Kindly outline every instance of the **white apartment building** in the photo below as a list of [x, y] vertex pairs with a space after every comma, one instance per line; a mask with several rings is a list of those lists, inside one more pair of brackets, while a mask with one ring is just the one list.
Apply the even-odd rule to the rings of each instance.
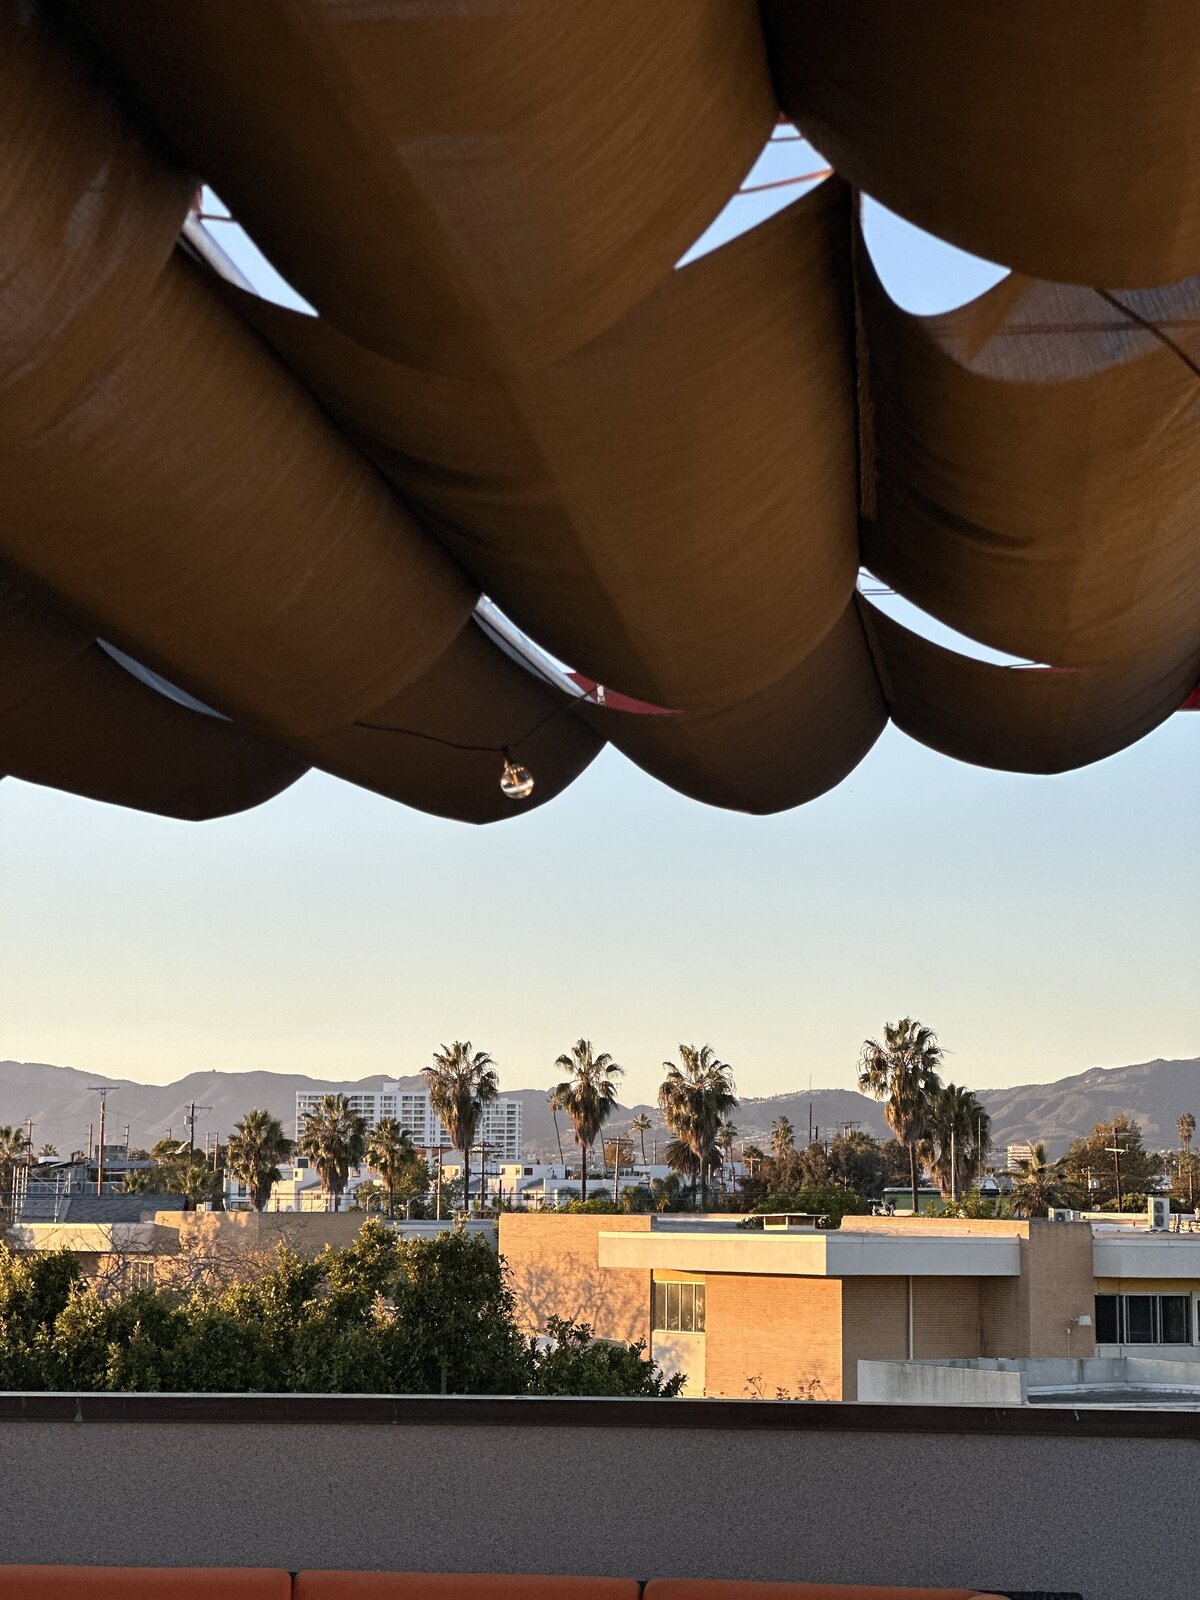
[[[442, 1121], [433, 1114], [429, 1090], [404, 1088], [397, 1082], [384, 1085], [377, 1091], [356, 1091], [346, 1095], [350, 1110], [363, 1117], [371, 1130], [383, 1118], [392, 1117], [409, 1133], [414, 1145], [423, 1150], [450, 1149], [451, 1141]], [[521, 1101], [499, 1098], [485, 1106], [477, 1139], [487, 1145], [489, 1162], [520, 1161], [523, 1127]], [[317, 1105], [324, 1094], [342, 1092], [333, 1087], [329, 1090], [297, 1091], [295, 1137], [299, 1139], [305, 1117]]]

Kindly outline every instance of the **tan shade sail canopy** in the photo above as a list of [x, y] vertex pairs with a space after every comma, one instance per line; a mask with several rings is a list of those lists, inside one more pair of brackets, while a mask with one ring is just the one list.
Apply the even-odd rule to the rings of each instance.
[[[763, 813], [803, 803], [836, 784], [867, 752], [890, 716], [918, 739], [981, 764], [1054, 772], [1123, 748], [1161, 721], [1196, 683], [1200, 620], [1200, 38], [1189, 6], [1104, 0], [972, 6], [904, 0], [871, 12], [821, 1], [455, 0], [454, 5], [326, 0], [57, 0], [0, 9], [0, 772], [173, 816], [209, 816], [257, 803], [313, 764], [410, 806], [473, 823], [516, 814], [497, 783], [505, 747], [535, 774], [534, 806], [562, 791], [609, 739], [652, 775], [703, 802]], [[888, 299], [857, 232], [853, 187], [1017, 271], [977, 302], [939, 318], [912, 317]], [[732, 198], [783, 106], [839, 172], [758, 227], [683, 268], [675, 264]], [[234, 288], [176, 242], [199, 182], [211, 184], [317, 316], [281, 310]], [[971, 638], [1067, 671], [1012, 673], [942, 651], [854, 599], [859, 563]], [[557, 664], [470, 621], [483, 591], [525, 635], [588, 678], [671, 714], [639, 714], [574, 696]]]
[[835, 0], [763, 0], [763, 18], [781, 106], [848, 181], [923, 228], [990, 260], [1039, 277], [1083, 284], [1142, 287], [1176, 280], [1200, 270], [1200, 32], [1194, 0], [891, 0], [874, 5]]
[[1200, 380], [1181, 355], [1200, 361], [1200, 275], [1161, 289], [1103, 297], [1094, 290], [1010, 276], [967, 306], [938, 317], [915, 317], [890, 301], [860, 249], [861, 311], [869, 395], [863, 549], [867, 565], [901, 593], [962, 633], [1005, 651], [1055, 665], [1101, 664], [1145, 655], [1162, 642], [1194, 636], [1200, 623]]
[[255, 806], [279, 793], [301, 776], [307, 764], [296, 755], [224, 719], [185, 706], [141, 682], [87, 635], [0, 579], [0, 773], [124, 806], [187, 820], [207, 820]]
[[563, 361], [506, 382], [443, 377], [396, 363], [356, 345], [327, 322], [242, 299], [242, 306], [489, 595], [555, 655], [637, 697], [678, 709], [718, 709], [758, 692], [798, 664], [835, 624], [853, 589], [858, 561], [853, 373], [845, 331], [850, 313], [849, 209], [840, 186], [824, 185], [757, 230], [672, 275], [623, 321]]

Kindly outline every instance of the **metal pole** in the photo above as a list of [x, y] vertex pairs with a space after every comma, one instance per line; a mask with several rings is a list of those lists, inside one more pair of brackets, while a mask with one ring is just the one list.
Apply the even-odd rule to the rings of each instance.
[[97, 1087], [95, 1092], [99, 1093], [101, 1100], [97, 1169], [97, 1183], [96, 1190], [97, 1196], [101, 1196], [103, 1188], [103, 1169], [107, 1094], [109, 1091], [108, 1086]]
[[957, 1176], [956, 1153], [956, 1130], [952, 1123], [951, 1132], [951, 1203], [957, 1203]]

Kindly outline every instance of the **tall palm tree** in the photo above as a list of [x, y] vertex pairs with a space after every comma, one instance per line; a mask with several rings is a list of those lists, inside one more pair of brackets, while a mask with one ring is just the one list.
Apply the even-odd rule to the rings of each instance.
[[395, 1215], [395, 1194], [397, 1185], [406, 1168], [417, 1160], [410, 1133], [391, 1116], [379, 1119], [371, 1132], [366, 1149], [366, 1161], [373, 1170], [379, 1172], [387, 1189], [389, 1219]]
[[713, 1149], [722, 1120], [738, 1104], [731, 1068], [719, 1060], [708, 1044], [698, 1047], [681, 1044], [679, 1048], [680, 1064], [664, 1061], [666, 1076], [660, 1088], [658, 1100], [668, 1127], [692, 1151], [699, 1174], [701, 1210], [707, 1209], [708, 1156]]
[[234, 1174], [247, 1185], [248, 1195], [253, 1209], [261, 1212], [266, 1207], [272, 1185], [280, 1179], [278, 1163], [291, 1152], [292, 1144], [285, 1134], [281, 1122], [265, 1109], [255, 1108], [245, 1114], [236, 1124], [226, 1146], [226, 1163]]
[[639, 1113], [632, 1118], [630, 1124], [630, 1132], [639, 1135], [641, 1149], [642, 1165], [646, 1166], [645, 1135], [652, 1127], [652, 1121], [647, 1113]]
[[557, 1085], [553, 1094], [559, 1106], [570, 1118], [581, 1154], [581, 1200], [587, 1199], [587, 1152], [617, 1104], [617, 1081], [625, 1072], [607, 1053], [595, 1054], [591, 1041], [580, 1038], [568, 1054], [564, 1053], [556, 1059], [555, 1066], [572, 1074]]
[[939, 1071], [943, 1052], [932, 1029], [906, 1016], [894, 1024], [885, 1024], [883, 1043], [870, 1038], [864, 1041], [859, 1059], [858, 1086], [884, 1103], [884, 1115], [898, 1142], [908, 1149], [914, 1218], [919, 1212], [917, 1153], [920, 1142], [924, 1138], [931, 1101], [941, 1086]]
[[493, 1059], [484, 1051], [474, 1051], [470, 1040], [457, 1041], [434, 1052], [432, 1064], [422, 1070], [430, 1092], [432, 1109], [441, 1118], [455, 1149], [462, 1153], [464, 1164], [464, 1208], [470, 1210], [470, 1151], [475, 1141], [485, 1106], [498, 1097], [499, 1082]]
[[795, 1151], [795, 1134], [793, 1124], [785, 1115], [781, 1115], [771, 1126], [771, 1150], [773, 1159], [779, 1164]]
[[556, 1094], [552, 1091], [548, 1098], [548, 1105], [551, 1110], [554, 1124], [560, 1164], [565, 1164], [560, 1130], [558, 1120], [558, 1112], [560, 1108]]
[[301, 1130], [297, 1148], [312, 1161], [318, 1172], [325, 1195], [332, 1198], [336, 1209], [337, 1200], [345, 1191], [350, 1168], [362, 1163], [366, 1144], [366, 1121], [351, 1110], [345, 1095], [325, 1094], [306, 1116]]
[[38, 1153], [40, 1160], [52, 1159], [58, 1156], [58, 1152], [55, 1146], [49, 1143], [45, 1143], [40, 1149]]
[[965, 1088], [948, 1082], [933, 1093], [930, 1102], [925, 1135], [921, 1145], [921, 1152], [937, 1182], [943, 1198], [958, 1200], [972, 1178], [980, 1173], [990, 1138], [990, 1118], [974, 1094]]
[[738, 1134], [737, 1126], [730, 1119], [724, 1119], [720, 1125], [717, 1136], [717, 1143], [722, 1153], [724, 1164], [728, 1167], [730, 1180], [732, 1179], [732, 1153]]
[[1191, 1159], [1191, 1143], [1197, 1127], [1196, 1117], [1190, 1113], [1182, 1113], [1177, 1120], [1177, 1126], [1181, 1148], [1184, 1153], [1188, 1174], [1189, 1203], [1194, 1211], [1194, 1172]]
[[1046, 1218], [1051, 1208], [1073, 1205], [1078, 1198], [1076, 1190], [1066, 1178], [1063, 1159], [1049, 1163], [1044, 1143], [1039, 1142], [1033, 1149], [1032, 1158], [1018, 1163], [1018, 1176], [1012, 1191], [1013, 1206], [1017, 1214], [1033, 1218]]

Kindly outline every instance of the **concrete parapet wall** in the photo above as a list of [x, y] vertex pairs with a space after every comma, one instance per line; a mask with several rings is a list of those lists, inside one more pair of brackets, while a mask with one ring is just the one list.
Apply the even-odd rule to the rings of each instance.
[[927, 1405], [999, 1405], [1022, 1404], [1025, 1399], [1025, 1379], [1020, 1371], [999, 1370], [994, 1366], [897, 1361], [858, 1361], [858, 1398], [861, 1402]]

